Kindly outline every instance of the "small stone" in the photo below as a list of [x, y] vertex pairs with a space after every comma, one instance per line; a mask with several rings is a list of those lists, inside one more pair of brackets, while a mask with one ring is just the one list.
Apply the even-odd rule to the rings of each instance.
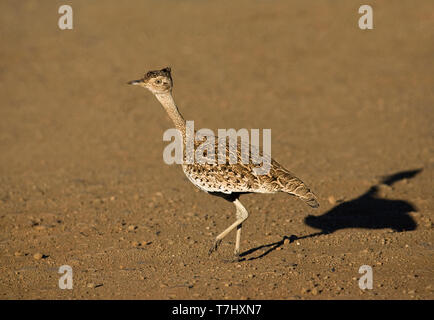
[[133, 231], [137, 229], [137, 226], [133, 225], [129, 225], [128, 228], [129, 231]]
[[328, 197], [328, 201], [331, 205], [335, 205], [336, 204], [336, 200], [334, 196], [332, 195]]
[[312, 295], [318, 295], [319, 292], [317, 288], [313, 288], [311, 291]]
[[35, 253], [33, 256], [33, 258], [37, 260], [41, 260], [44, 256], [43, 254], [39, 253]]
[[139, 242], [135, 241], [134, 241], [131, 243], [133, 247], [139, 247], [141, 244]]
[[287, 238], [285, 238], [284, 241], [284, 245], [286, 245], [290, 244], [290, 240]]
[[413, 211], [409, 212], [410, 215], [414, 217], [419, 218], [421, 215], [421, 213], [416, 211]]
[[88, 283], [87, 286], [89, 288], [95, 288], [95, 284], [93, 283]]
[[303, 287], [301, 290], [301, 294], [305, 294], [309, 292], [309, 289], [307, 289]]
[[17, 251], [13, 254], [17, 257], [25, 255], [21, 252], [19, 251], [18, 251]]

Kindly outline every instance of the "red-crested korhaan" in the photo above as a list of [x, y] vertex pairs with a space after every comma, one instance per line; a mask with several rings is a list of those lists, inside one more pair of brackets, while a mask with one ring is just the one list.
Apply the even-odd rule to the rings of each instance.
[[[237, 162], [229, 161], [230, 151], [227, 147], [226, 163], [220, 163], [216, 161], [212, 163], [193, 163], [183, 162], [182, 167], [183, 171], [189, 180], [198, 188], [213, 195], [219, 196], [233, 203], [236, 208], [236, 221], [218, 235], [208, 253], [216, 251], [223, 238], [236, 228], [235, 255], [237, 258], [240, 253], [240, 242], [242, 225], [248, 217], [248, 212], [239, 200], [240, 194], [253, 193], [272, 193], [283, 192], [298, 197], [313, 208], [317, 208], [319, 205], [316, 197], [306, 184], [274, 160], [270, 158], [270, 167], [267, 174], [258, 174], [256, 169], [259, 165], [251, 160], [244, 164], [241, 157], [241, 148], [239, 143], [236, 152]], [[173, 84], [170, 67], [159, 70], [149, 71], [140, 79], [127, 83], [145, 88], [152, 92], [164, 108], [176, 127], [182, 133], [184, 160], [186, 156], [186, 142], [188, 138], [185, 121], [174, 101], [172, 94]], [[195, 150], [201, 144], [195, 140], [194, 145]], [[215, 155], [218, 151], [217, 142]]]

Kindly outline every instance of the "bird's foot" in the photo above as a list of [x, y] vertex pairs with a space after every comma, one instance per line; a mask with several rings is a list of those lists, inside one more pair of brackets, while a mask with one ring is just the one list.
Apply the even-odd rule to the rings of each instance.
[[220, 239], [216, 239], [214, 243], [210, 249], [209, 251], [209, 255], [211, 255], [215, 250], [216, 252], [222, 240]]
[[223, 260], [226, 263], [234, 263], [238, 262], [245, 261], [245, 258], [243, 258], [238, 254], [236, 254], [231, 258]]
[[234, 253], [233, 260], [231, 261], [236, 262], [240, 262], [245, 260], [245, 258], [242, 258], [239, 251], [235, 251]]

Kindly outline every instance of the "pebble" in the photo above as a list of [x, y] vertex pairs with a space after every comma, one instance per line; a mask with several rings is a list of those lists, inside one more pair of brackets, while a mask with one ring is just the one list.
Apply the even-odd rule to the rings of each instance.
[[33, 256], [33, 258], [37, 260], [41, 260], [44, 256], [43, 254], [39, 253], [35, 253]]
[[23, 256], [25, 254], [21, 253], [23, 252], [17, 251], [13, 254], [17, 257], [19, 256]]
[[285, 245], [286, 245], [290, 244], [290, 240], [286, 238], [285, 237], [284, 244]]
[[137, 226], [133, 225], [129, 225], [128, 228], [129, 231], [133, 231], [137, 229]]
[[334, 196], [333, 197], [332, 195], [328, 197], [328, 202], [333, 205], [336, 204], [336, 200]]
[[95, 288], [95, 284], [93, 283], [88, 283], [87, 286], [89, 288]]
[[317, 288], [313, 288], [311, 291], [312, 295], [318, 295], [319, 292]]

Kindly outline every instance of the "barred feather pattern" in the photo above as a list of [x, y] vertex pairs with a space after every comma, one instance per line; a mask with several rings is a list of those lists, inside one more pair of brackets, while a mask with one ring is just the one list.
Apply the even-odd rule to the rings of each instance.
[[[202, 190], [208, 192], [220, 192], [225, 194], [251, 192], [254, 193], [271, 193], [284, 192], [299, 198], [312, 207], [317, 208], [319, 204], [315, 195], [306, 184], [285, 168], [276, 161], [267, 155], [270, 165], [270, 169], [267, 174], [257, 174], [253, 169], [260, 167], [252, 161], [252, 151], [256, 149], [256, 146], [248, 145], [250, 151], [248, 163], [242, 163], [241, 150], [248, 150], [243, 148], [243, 143], [238, 143], [235, 152], [229, 148], [228, 139], [224, 145], [226, 152], [226, 162], [220, 165], [217, 160], [219, 142], [216, 142], [214, 148], [215, 152], [213, 157], [204, 153], [204, 158], [207, 159], [207, 163], [202, 163], [182, 164], [183, 170], [188, 179], [197, 187]], [[234, 154], [237, 160], [234, 165], [229, 162], [230, 154]], [[195, 141], [194, 146], [195, 151], [203, 143], [199, 141]], [[258, 154], [264, 157], [264, 155], [260, 150]]]

